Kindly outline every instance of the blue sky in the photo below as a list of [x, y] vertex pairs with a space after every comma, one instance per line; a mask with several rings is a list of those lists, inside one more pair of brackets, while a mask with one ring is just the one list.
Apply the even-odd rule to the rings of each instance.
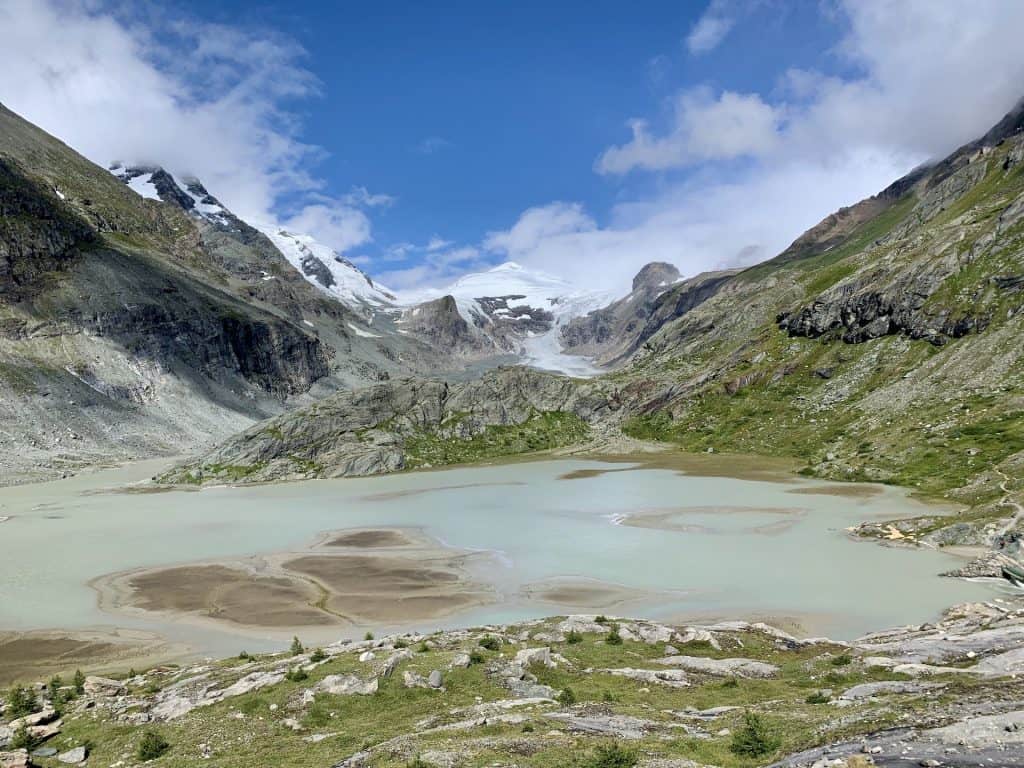
[[1023, 4], [1017, 0], [806, 0], [704, 0], [700, 2], [422, 3], [52, 0], [0, 0], [0, 26], [8, 30], [0, 64], [0, 100], [95, 161], [158, 162], [179, 173], [195, 173], [236, 212], [255, 222], [277, 223], [315, 235], [399, 290], [441, 285], [463, 273], [512, 259], [565, 277], [581, 286], [626, 291], [631, 277], [647, 260], [672, 260], [687, 274], [767, 259], [832, 210], [874, 193], [910, 168], [982, 133], [1024, 94]]
[[792, 66], [836, 68], [841, 63], [830, 53], [839, 29], [808, 2], [803, 10], [788, 10], [779, 4], [756, 7], [736, 29], [728, 45], [699, 56], [689, 55], [684, 37], [706, 10], [707, 2], [600, 2], [573, 3], [390, 2], [351, 4], [318, 2], [270, 4], [194, 2], [184, 7], [193, 15], [224, 24], [244, 24], [254, 31], [274, 29], [300, 43], [308, 53], [302, 62], [320, 80], [322, 96], [304, 100], [294, 108], [303, 116], [302, 138], [330, 152], [315, 168], [338, 195], [355, 185], [396, 197], [394, 204], [374, 217], [374, 242], [356, 250], [377, 260], [397, 243], [425, 243], [434, 235], [458, 243], [477, 243], [486, 232], [504, 228], [525, 209], [554, 200], [579, 201], [598, 218], [620, 198], [646, 194], [664, 180], [638, 175], [610, 179], [594, 173], [593, 164], [605, 148], [628, 138], [627, 119], [654, 112], [682, 86], [703, 84], [730, 89], [772, 91], [780, 71]]

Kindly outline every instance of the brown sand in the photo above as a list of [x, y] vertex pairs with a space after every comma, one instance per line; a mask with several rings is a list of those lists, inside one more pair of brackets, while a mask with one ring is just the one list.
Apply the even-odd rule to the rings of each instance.
[[143, 572], [130, 577], [128, 583], [134, 593], [133, 607], [148, 611], [191, 613], [234, 623], [270, 627], [321, 625], [334, 622], [335, 618], [314, 606], [322, 595], [313, 586], [302, 580], [280, 576], [273, 577], [255, 574], [243, 569], [221, 565], [198, 565]]
[[[495, 597], [488, 588], [470, 581], [463, 570], [468, 555], [442, 547], [413, 529], [358, 529], [333, 532], [306, 550], [245, 559], [193, 564], [112, 574], [93, 581], [103, 609], [137, 615], [139, 611], [170, 614], [173, 620], [197, 620], [258, 629], [277, 629], [354, 624], [402, 623], [442, 617], [466, 608], [491, 602]], [[354, 553], [361, 549], [378, 549], [380, 553]]]
[[310, 577], [323, 587], [328, 595], [325, 605], [333, 612], [355, 621], [382, 622], [415, 621], [443, 616], [484, 601], [487, 596], [483, 589], [473, 585], [464, 579], [454, 558], [421, 559], [381, 556], [332, 556], [310, 555], [281, 563], [285, 570]]
[[378, 530], [361, 530], [342, 534], [327, 541], [324, 546], [333, 547], [348, 547], [364, 549], [381, 548], [393, 548], [409, 546], [413, 543], [412, 539], [400, 531], [388, 529]]
[[159, 659], [165, 659], [177, 652], [153, 634], [134, 631], [94, 631], [35, 630], [26, 632], [0, 632], [0, 686], [16, 681], [27, 682], [46, 678], [55, 674], [70, 676], [77, 668], [86, 668], [93, 672], [111, 669], [125, 669], [132, 665], [142, 667]]

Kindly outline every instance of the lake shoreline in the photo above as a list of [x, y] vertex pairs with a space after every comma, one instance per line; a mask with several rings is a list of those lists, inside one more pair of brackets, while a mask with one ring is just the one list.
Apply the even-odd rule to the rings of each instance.
[[[386, 508], [418, 508], [438, 495], [473, 493], [488, 499], [497, 488], [508, 488], [500, 495], [517, 494], [530, 487], [522, 481], [507, 482], [521, 473], [504, 471], [527, 466], [526, 477], [537, 471], [554, 472], [566, 461], [567, 471], [559, 471], [547, 481], [571, 498], [580, 496], [575, 483], [625, 483], [626, 488], [647, 486], [649, 480], [677, 475], [703, 483], [719, 477], [771, 484], [795, 508], [814, 498], [827, 507], [831, 498], [858, 510], [884, 497], [895, 501], [903, 494], [885, 486], [849, 493], [829, 484], [790, 474], [780, 462], [758, 467], [754, 458], [746, 457], [739, 461], [730, 455], [697, 456], [669, 451], [659, 454], [578, 456], [555, 458], [547, 456], [466, 468], [404, 473], [374, 478], [309, 481], [308, 487], [322, 494], [361, 489], [352, 499], [360, 504], [391, 505]], [[60, 665], [74, 661], [92, 669], [118, 668], [128, 663], [193, 659], [207, 654], [201, 643], [190, 648], [182, 640], [191, 625], [206, 630], [219, 623], [173, 605], [162, 605], [171, 610], [143, 611], [132, 605], [126, 579], [143, 574], [180, 570], [177, 580], [158, 579], [148, 586], [164, 599], [176, 593], [181, 583], [202, 574], [195, 567], [225, 566], [236, 569], [246, 561], [262, 562], [267, 569], [264, 575], [278, 577], [282, 563], [312, 552], [321, 557], [332, 542], [349, 535], [356, 537], [337, 548], [359, 557], [378, 549], [393, 553], [409, 544], [409, 536], [431, 538], [436, 553], [462, 551], [461, 557], [473, 558], [478, 567], [493, 555], [500, 571], [500, 551], [484, 547], [476, 553], [428, 534], [414, 526], [386, 524], [370, 527], [323, 528], [304, 546], [273, 549], [254, 548], [245, 556], [201, 558], [163, 558], [162, 563], [100, 575], [88, 582], [98, 589], [98, 603], [114, 621], [103, 627], [115, 637], [126, 632], [140, 631], [137, 619], [148, 620], [158, 615], [162, 624], [174, 624], [176, 635], [158, 636], [165, 648], [154, 655], [152, 643], [139, 645], [139, 654], [125, 653], [123, 646], [112, 649], [108, 659], [91, 652], [63, 656]], [[518, 617], [590, 611], [674, 619], [708, 617], [767, 621], [795, 631], [814, 635], [834, 617], [814, 611], [795, 612], [792, 607], [766, 605], [743, 610], [704, 608], [700, 603], [715, 600], [698, 592], [661, 591], [617, 582], [615, 578], [596, 579], [595, 574], [567, 567], [542, 579], [528, 581], [510, 591], [503, 587], [498, 598], [476, 599], [405, 622], [379, 616], [373, 621], [352, 621], [321, 625], [310, 636], [325, 643], [341, 637], [358, 637], [366, 630], [383, 631], [443, 624], [450, 628], [478, 623], [483, 614], [476, 610], [503, 600]], [[73, 485], [75, 503], [89, 503], [92, 497], [111, 499], [120, 496], [131, 506], [158, 509], [180, 501], [190, 507], [203, 499], [214, 508], [230, 495], [251, 501], [269, 495], [276, 499], [291, 499], [304, 487], [295, 483], [271, 484], [257, 487], [188, 489], [187, 496], [139, 493], [147, 488], [146, 477], [151, 477], [154, 462], [132, 463], [98, 475], [81, 476], [58, 482]], [[248, 636], [255, 648], [286, 647], [292, 632], [305, 630], [287, 622], [280, 627], [234, 622], [231, 633], [242, 650]], [[31, 628], [11, 634], [27, 637], [43, 632], [77, 641], [84, 630], [71, 625], [62, 628]], [[758, 526], [741, 527], [721, 534], [754, 537], [785, 534], [785, 525], [777, 531], [760, 530]], [[729, 505], [712, 507], [687, 507], [684, 514], [711, 515], [723, 519], [720, 513], [729, 512]], [[230, 603], [236, 617], [258, 605], [249, 585], [243, 585], [250, 602]], [[639, 526], [653, 532], [672, 533], [675, 526], [663, 520]], [[461, 481], [448, 483], [431, 482], [437, 471], [449, 471]], [[303, 574], [309, 581], [322, 584], [331, 573]], [[733, 515], [749, 517], [757, 508], [733, 508]], [[711, 531], [685, 529], [673, 532], [706, 537]], [[632, 518], [652, 508], [630, 503]], [[383, 604], [389, 600], [378, 595], [362, 605]], [[666, 472], [648, 477], [635, 474], [644, 471]], [[225, 585], [215, 579], [211, 591], [221, 590]], [[687, 600], [696, 597], [696, 604], [688, 608]], [[40, 655], [39, 664], [46, 663], [46, 653]], [[470, 579], [475, 589], [483, 583]], [[307, 592], [305, 602], [316, 602]], [[787, 512], [797, 519], [806, 515]], [[957, 601], [951, 597], [942, 607]], [[227, 584], [228, 593], [237, 585]], [[26, 485], [16, 488], [25, 494]], [[54, 671], [67, 670], [68, 666], [61, 666]], [[222, 642], [216, 654], [225, 650]]]

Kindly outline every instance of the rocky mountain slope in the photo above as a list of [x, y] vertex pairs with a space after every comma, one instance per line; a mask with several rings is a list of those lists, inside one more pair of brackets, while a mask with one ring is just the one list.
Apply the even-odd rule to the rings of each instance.
[[341, 393], [260, 423], [159, 478], [165, 483], [254, 482], [282, 479], [362, 475], [465, 462], [483, 458], [555, 448], [580, 441], [616, 422], [619, 405], [612, 390], [600, 383], [581, 382], [526, 368], [500, 368], [471, 381], [455, 384], [435, 380], [395, 379], [367, 389]]
[[397, 339], [385, 346], [361, 332], [362, 315], [323, 294], [299, 275], [267, 237], [230, 213], [194, 179], [182, 186], [162, 169], [117, 169], [123, 179], [111, 174], [0, 106], [0, 424], [0, 476], [4, 480], [48, 477], [99, 461], [189, 450], [237, 431], [258, 418], [277, 413], [292, 400], [401, 373], [435, 368], [441, 357], [413, 339]]
[[869, 766], [1024, 767], [1024, 687], [1019, 680], [1024, 650], [1024, 613], [1019, 602], [999, 601], [955, 607], [935, 625], [898, 628], [849, 643], [798, 639], [766, 624], [739, 622], [678, 626], [589, 615], [533, 621], [522, 624], [338, 642], [320, 649], [305, 649], [297, 637], [291, 652], [153, 668], [147, 671], [120, 670], [112, 676], [81, 675], [9, 689], [0, 718], [0, 766], [79, 764], [242, 767], [269, 765], [300, 768], [470, 768], [495, 765], [540, 768], [679, 768], [771, 766], [857, 768]]
[[[657, 294], [641, 279], [641, 301], [620, 303], [568, 325], [565, 336], [609, 359], [627, 360], [614, 372], [585, 386], [589, 392], [599, 387], [616, 406], [615, 419], [628, 435], [700, 451], [712, 450], [786, 456], [805, 462], [807, 473], [831, 478], [899, 483], [968, 508], [967, 513], [937, 515], [897, 526], [902, 537], [933, 543], [1014, 541], [1019, 532], [1013, 506], [1024, 461], [1023, 399], [1024, 349], [1017, 343], [1024, 328], [1024, 108], [1019, 107], [985, 137], [900, 180], [876, 196], [826, 218], [775, 259], [743, 271], [708, 274], [678, 282]], [[216, 462], [231, 465], [245, 463], [225, 445]], [[286, 446], [288, 452], [305, 449], [301, 437]], [[602, 343], [603, 328], [622, 328], [622, 339], [610, 332]], [[487, 395], [499, 402], [507, 394], [500, 387]], [[324, 466], [319, 473], [334, 474], [339, 467]], [[311, 415], [294, 413], [294, 424]], [[462, 325], [453, 334], [469, 333]]]

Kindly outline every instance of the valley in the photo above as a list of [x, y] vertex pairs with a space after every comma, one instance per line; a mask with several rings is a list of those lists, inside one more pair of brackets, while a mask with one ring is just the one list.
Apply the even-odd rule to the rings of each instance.
[[100, 166], [0, 105], [0, 681], [10, 684], [0, 723], [0, 767], [134, 764], [361, 768], [482, 766], [698, 768], [704, 766], [1022, 765], [1024, 606], [1012, 569], [1021, 568], [1021, 487], [1024, 469], [1024, 101], [985, 134], [821, 221], [768, 261], [689, 275], [660, 260], [642, 267], [625, 296], [587, 289], [510, 259], [460, 276], [444, 288], [390, 290], [339, 251], [292, 227], [238, 218], [203, 181], [150, 164]]

